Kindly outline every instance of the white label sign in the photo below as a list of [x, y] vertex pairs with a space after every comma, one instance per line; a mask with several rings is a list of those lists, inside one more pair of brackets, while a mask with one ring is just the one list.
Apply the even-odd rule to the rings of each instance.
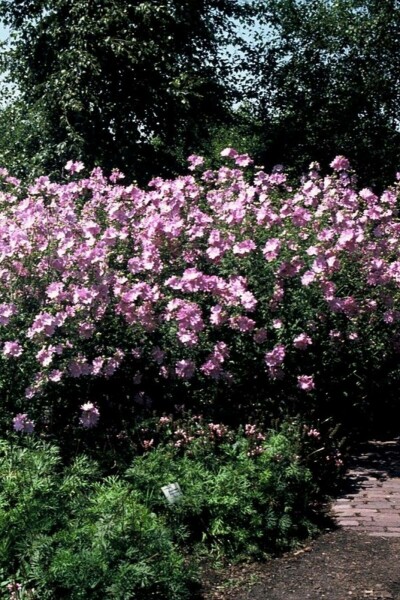
[[173, 483], [162, 487], [161, 489], [169, 503], [172, 504], [176, 503], [183, 495], [182, 491], [180, 487], [179, 483]]

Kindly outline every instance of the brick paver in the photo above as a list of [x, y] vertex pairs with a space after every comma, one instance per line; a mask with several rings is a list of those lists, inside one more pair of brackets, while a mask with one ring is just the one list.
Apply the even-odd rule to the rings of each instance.
[[348, 479], [351, 490], [335, 500], [332, 509], [338, 525], [349, 530], [362, 532], [374, 537], [378, 536], [387, 537], [400, 537], [400, 448], [399, 440], [388, 442], [370, 442], [365, 452], [355, 459], [353, 465], [348, 474]]

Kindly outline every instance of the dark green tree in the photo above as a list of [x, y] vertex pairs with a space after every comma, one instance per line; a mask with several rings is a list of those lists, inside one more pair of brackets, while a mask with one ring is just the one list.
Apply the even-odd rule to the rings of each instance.
[[[142, 181], [156, 173], [172, 174], [182, 165], [188, 153], [206, 147], [212, 127], [228, 120], [233, 91], [231, 80], [232, 65], [223, 50], [223, 45], [237, 41], [237, 22], [249, 14], [249, 4], [240, 0], [9, 0], [0, 0], [0, 18], [11, 30], [10, 48], [2, 56], [8, 77], [19, 89], [19, 101], [4, 112], [0, 129], [6, 130], [11, 115], [15, 131], [6, 133], [9, 148], [30, 139], [23, 158], [30, 164], [49, 171], [56, 170], [70, 158], [83, 160], [89, 167], [98, 164], [107, 169], [117, 167]], [[20, 114], [25, 125], [18, 123]], [[34, 124], [29, 127], [30, 117]]]
[[268, 138], [262, 160], [269, 163], [283, 163], [300, 171], [305, 170], [311, 160], [319, 160], [325, 168], [337, 153], [346, 155], [360, 176], [361, 182], [381, 186], [392, 182], [400, 163], [400, 2], [392, 0], [264, 0], [263, 5], [263, 20], [267, 33], [264, 37], [253, 68], [258, 77], [255, 98], [256, 113], [263, 124], [264, 135]]

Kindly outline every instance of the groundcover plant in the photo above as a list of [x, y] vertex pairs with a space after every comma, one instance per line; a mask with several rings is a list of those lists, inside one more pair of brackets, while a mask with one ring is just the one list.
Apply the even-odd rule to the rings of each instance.
[[358, 419], [374, 401], [374, 392], [383, 382], [389, 394], [397, 376], [400, 264], [399, 255], [398, 182], [378, 196], [369, 189], [358, 190], [347, 159], [338, 155], [331, 164], [332, 174], [323, 177], [316, 162], [298, 185], [291, 188], [280, 165], [269, 174], [254, 166], [250, 157], [228, 148], [221, 153], [227, 164], [215, 171], [204, 169], [201, 156], [189, 156], [189, 174], [172, 180], [152, 179], [146, 189], [123, 185], [123, 174], [115, 170], [108, 178], [98, 167], [87, 177], [81, 162], [68, 162], [66, 183], [52, 183], [45, 175], [26, 188], [3, 169], [0, 220], [0, 314], [2, 431], [55, 433], [115, 427], [116, 436], [140, 406], [168, 412], [180, 406], [241, 423], [249, 413], [271, 419], [287, 411]]
[[[55, 444], [46, 443], [35, 435], [14, 436], [0, 442], [0, 588], [8, 599], [127, 599], [182, 600], [198, 597], [199, 561], [211, 567], [215, 562], [261, 559], [269, 553], [291, 549], [315, 533], [324, 497], [320, 483], [333, 483], [340, 471], [340, 459], [324, 432], [306, 427], [295, 421], [282, 425], [279, 431], [262, 432], [254, 423], [235, 430], [220, 423], [209, 423], [199, 415], [185, 416], [179, 422], [164, 416], [140, 429], [147, 436], [153, 424], [153, 439], [143, 441], [144, 452], [133, 455], [129, 467], [111, 475], [86, 453], [78, 452], [67, 461]], [[165, 489], [179, 489], [179, 495], [164, 494]]]

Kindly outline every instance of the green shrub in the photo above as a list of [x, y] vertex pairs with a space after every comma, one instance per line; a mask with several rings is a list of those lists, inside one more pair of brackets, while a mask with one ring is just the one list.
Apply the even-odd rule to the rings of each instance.
[[35, 441], [23, 449], [2, 441], [0, 449], [0, 563], [4, 578], [9, 582], [22, 582], [25, 589], [35, 589], [38, 599], [47, 600], [64, 598], [73, 599], [104, 599], [153, 598], [174, 600], [190, 597], [188, 585], [192, 577], [182, 557], [174, 547], [169, 533], [154, 513], [140, 502], [137, 495], [126, 482], [110, 477], [99, 482], [96, 466], [84, 457], [78, 457], [72, 465], [63, 471], [57, 449]]
[[[189, 542], [205, 549], [213, 548], [215, 552], [234, 558], [262, 555], [266, 551], [282, 550], [291, 546], [301, 538], [310, 535], [315, 529], [310, 508], [317, 491], [310, 471], [298, 455], [300, 440], [298, 436], [272, 432], [255, 454], [252, 441], [239, 434], [232, 434], [212, 448], [211, 443], [202, 437], [194, 438], [183, 451], [172, 444], [160, 446], [135, 460], [126, 474], [142, 500], [154, 511], [163, 515], [172, 530], [183, 538], [185, 531]], [[179, 502], [170, 506], [161, 493], [161, 487], [174, 482], [180, 483], [183, 495]]]
[[[192, 596], [197, 561], [205, 555], [233, 560], [262, 557], [267, 553], [288, 549], [316, 531], [316, 517], [321, 506], [323, 481], [337, 473], [335, 452], [327, 453], [319, 431], [293, 421], [286, 424], [278, 431], [263, 432], [255, 425], [248, 424], [236, 431], [221, 424], [209, 423], [199, 416], [186, 416], [176, 423], [168, 416], [138, 428], [142, 434], [143, 454], [135, 456], [129, 469], [119, 466], [119, 476], [104, 475], [97, 462], [80, 454], [68, 465], [63, 464], [59, 450], [32, 437], [0, 442], [0, 574], [10, 597], [53, 599], [136, 599], [183, 600]], [[181, 484], [182, 496], [173, 505], [168, 502], [160, 488], [175, 482]], [[323, 471], [316, 469], [316, 463], [325, 465]]]

